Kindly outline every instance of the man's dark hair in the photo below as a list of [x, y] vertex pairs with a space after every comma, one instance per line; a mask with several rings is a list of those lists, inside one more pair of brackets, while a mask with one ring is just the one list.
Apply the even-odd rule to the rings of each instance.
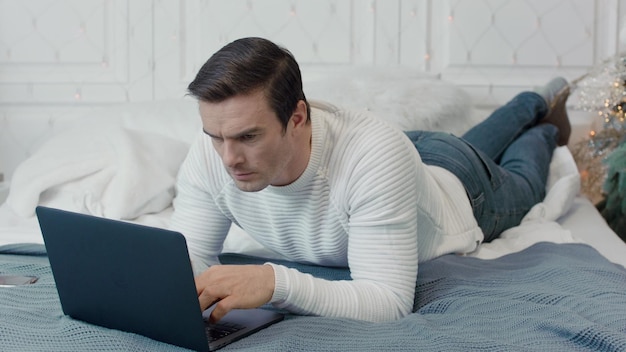
[[302, 81], [300, 69], [293, 55], [287, 50], [264, 38], [249, 37], [236, 40], [228, 44], [211, 56], [201, 68], [192, 82], [188, 85], [188, 90], [191, 95], [202, 101], [213, 103], [219, 103], [233, 96], [250, 93], [255, 90], [262, 88], [270, 106], [275, 111], [285, 131], [289, 120], [295, 109], [299, 100], [303, 100], [307, 107], [307, 121], [310, 121], [310, 107], [305, 97], [302, 87]]

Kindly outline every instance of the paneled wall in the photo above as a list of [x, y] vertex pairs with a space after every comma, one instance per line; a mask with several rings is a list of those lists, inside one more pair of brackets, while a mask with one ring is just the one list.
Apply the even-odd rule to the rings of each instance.
[[14, 169], [54, 128], [57, 121], [77, 117], [97, 105], [183, 98], [187, 84], [210, 55], [229, 41], [245, 36], [266, 36], [290, 49], [307, 72], [331, 66], [406, 66], [459, 84], [469, 91], [478, 105], [496, 106], [520, 90], [539, 85], [557, 74], [573, 79], [583, 74], [592, 66], [620, 49], [619, 33], [626, 6], [622, 0], [273, 0], [0, 0], [0, 170], [8, 179]]

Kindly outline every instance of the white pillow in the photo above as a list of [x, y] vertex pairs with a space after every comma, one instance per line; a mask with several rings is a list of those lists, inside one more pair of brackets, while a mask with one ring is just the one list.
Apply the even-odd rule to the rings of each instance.
[[307, 99], [326, 101], [350, 109], [371, 111], [380, 118], [405, 131], [418, 130], [433, 130], [444, 131], [460, 135], [472, 126], [471, 108], [472, 104], [470, 96], [461, 88], [430, 75], [406, 68], [383, 68], [363, 67], [339, 69], [309, 68], [304, 67], [303, 72], [303, 88]]

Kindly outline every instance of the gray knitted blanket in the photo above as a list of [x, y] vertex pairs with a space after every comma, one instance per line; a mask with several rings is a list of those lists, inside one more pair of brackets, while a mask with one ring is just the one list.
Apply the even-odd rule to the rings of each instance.
[[[626, 351], [626, 270], [609, 262], [589, 246], [578, 244], [560, 244], [540, 243], [520, 252], [493, 260], [487, 260], [449, 255], [421, 264], [418, 278], [414, 314], [397, 321], [385, 323], [372, 323], [341, 319], [290, 316], [284, 321], [228, 346], [222, 350], [263, 351], [375, 351], [393, 350], [478, 351], [574, 351], [581, 350], [604, 351]], [[4, 351], [174, 351], [182, 349], [137, 335], [86, 324], [63, 315], [43, 246], [30, 245], [0, 246], [0, 273], [39, 275], [40, 279], [35, 285], [0, 289], [0, 349]], [[347, 270], [283, 263], [318, 276], [331, 279], [350, 279]], [[259, 259], [225, 254], [221, 261], [231, 263], [255, 263]]]

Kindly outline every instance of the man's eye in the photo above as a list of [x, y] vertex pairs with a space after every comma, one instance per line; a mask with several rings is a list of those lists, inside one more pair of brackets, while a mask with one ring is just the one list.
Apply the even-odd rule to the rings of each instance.
[[240, 140], [243, 141], [250, 141], [254, 140], [257, 136], [257, 135], [250, 134], [248, 135], [244, 135], [240, 137]]

